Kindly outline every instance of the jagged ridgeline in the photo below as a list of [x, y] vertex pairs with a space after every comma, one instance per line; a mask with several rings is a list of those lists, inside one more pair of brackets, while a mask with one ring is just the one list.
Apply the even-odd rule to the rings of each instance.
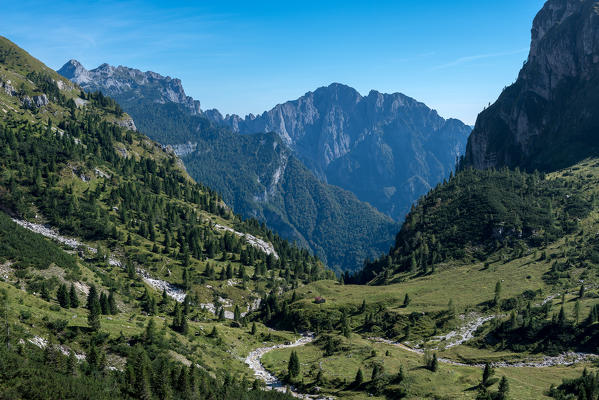
[[[278, 237], [255, 220], [242, 220], [225, 205], [217, 193], [189, 178], [177, 157], [140, 133], [129, 130], [130, 119], [113, 100], [98, 93], [85, 93], [6, 39], [0, 38], [0, 227], [0, 310], [3, 323], [0, 362], [0, 393], [11, 393], [20, 398], [147, 398], [169, 394], [176, 398], [193, 397], [224, 399], [289, 398], [281, 393], [264, 393], [235, 378], [248, 372], [243, 363], [226, 355], [231, 348], [245, 349], [240, 343], [289, 340], [279, 336], [261, 334], [262, 324], [251, 334], [243, 327], [245, 315], [266, 291], [284, 291], [313, 280], [333, 276], [318, 259]], [[59, 239], [57, 244], [39, 234]]]
[[461, 171], [432, 190], [413, 207], [396, 238], [396, 243], [388, 255], [368, 264], [358, 276], [361, 282], [386, 283], [395, 273], [426, 274], [434, 272], [436, 268], [485, 260], [497, 252], [504, 259], [517, 258], [530, 249], [539, 248], [555, 241], [565, 235], [577, 232], [580, 228], [579, 222], [588, 215], [596, 204], [596, 170], [599, 166], [596, 161], [589, 161], [583, 165], [551, 175], [540, 173], [529, 173], [505, 168], [500, 170], [491, 169], [482, 171], [469, 168]]

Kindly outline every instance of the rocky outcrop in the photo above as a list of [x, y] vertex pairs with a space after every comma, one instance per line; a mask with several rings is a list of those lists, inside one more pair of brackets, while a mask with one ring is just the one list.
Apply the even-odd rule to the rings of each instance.
[[12, 85], [12, 83], [10, 80], [4, 81], [0, 80], [0, 87], [7, 95], [12, 96], [16, 96], [17, 94], [17, 92]]
[[599, 100], [599, 8], [595, 0], [548, 0], [533, 22], [530, 53], [515, 83], [504, 90], [497, 102], [480, 114], [468, 143], [464, 164], [480, 168], [508, 166], [549, 171], [568, 166], [582, 159], [599, 153], [599, 114], [596, 107]]
[[228, 126], [235, 131], [246, 134], [258, 132], [277, 132], [282, 139], [321, 180], [339, 186], [356, 194], [360, 200], [367, 201], [383, 212], [397, 219], [401, 219], [414, 201], [447, 176], [455, 164], [456, 158], [463, 154], [467, 138], [471, 128], [456, 119], [445, 120], [424, 104], [400, 93], [388, 94], [371, 91], [365, 98], [352, 88], [341, 84], [333, 84], [308, 93], [297, 100], [278, 105], [273, 109], [258, 116], [250, 115], [244, 118], [234, 115], [222, 116], [215, 110], [206, 111], [205, 115], [215, 123]]
[[78, 84], [86, 91], [101, 91], [121, 103], [135, 99], [143, 99], [162, 104], [170, 102], [183, 105], [193, 114], [201, 113], [200, 102], [186, 95], [180, 80], [149, 71], [145, 72], [135, 69], [122, 66], [115, 67], [105, 63], [94, 69], [88, 70], [76, 60], [70, 60], [57, 72], [68, 79]]
[[29, 96], [24, 96], [21, 100], [24, 107], [29, 109], [38, 108], [45, 106], [49, 104], [49, 100], [45, 94], [40, 94], [42, 95], [36, 95], [31, 97]]
[[117, 125], [129, 130], [136, 131], [137, 131], [137, 129], [133, 119], [129, 117], [128, 118], [124, 118], [116, 121]]

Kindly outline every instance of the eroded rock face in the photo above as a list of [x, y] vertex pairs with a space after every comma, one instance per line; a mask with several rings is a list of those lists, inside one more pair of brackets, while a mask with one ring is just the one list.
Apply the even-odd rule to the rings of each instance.
[[599, 149], [599, 114], [596, 107], [599, 96], [599, 6], [595, 0], [548, 0], [533, 22], [529, 57], [519, 74], [517, 82], [505, 89], [495, 104], [480, 114], [473, 132], [469, 139], [465, 158], [466, 164], [480, 169], [505, 166], [549, 171], [564, 167], [591, 155], [595, 155]]
[[350, 87], [338, 83], [308, 93], [297, 100], [278, 105], [269, 111], [257, 116], [249, 114], [245, 119], [233, 114], [224, 117], [212, 109], [204, 114], [215, 123], [225, 125], [240, 133], [275, 132], [322, 181], [339, 186], [356, 194], [359, 199], [370, 203], [383, 212], [397, 219], [403, 218], [413, 201], [446, 177], [454, 166], [457, 157], [463, 154], [467, 137], [472, 129], [458, 120], [445, 120], [424, 104], [400, 93], [388, 94], [372, 91], [365, 97]]

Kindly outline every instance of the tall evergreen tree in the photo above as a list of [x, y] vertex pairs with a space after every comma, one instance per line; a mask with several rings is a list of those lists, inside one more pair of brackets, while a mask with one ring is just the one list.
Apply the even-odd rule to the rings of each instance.
[[71, 283], [69, 294], [70, 307], [74, 308], [78, 308], [79, 306], [79, 299], [77, 295], [76, 290], [73, 283], [72, 285]]
[[298, 376], [300, 372], [300, 364], [298, 356], [295, 350], [291, 352], [288, 364], [288, 373], [291, 378], [294, 378]]
[[63, 308], [69, 308], [70, 306], [70, 299], [66, 284], [61, 284], [58, 289], [56, 294], [59, 305]]

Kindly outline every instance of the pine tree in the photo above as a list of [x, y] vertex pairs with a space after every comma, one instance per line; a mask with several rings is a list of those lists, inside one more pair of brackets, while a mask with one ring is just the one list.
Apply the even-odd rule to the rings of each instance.
[[498, 306], [500, 301], [502, 286], [500, 281], [497, 281], [495, 287], [495, 292], [494, 296], [493, 305]]
[[410, 304], [411, 300], [408, 294], [406, 292], [405, 298], [404, 296], [403, 306], [406, 307]]
[[235, 305], [234, 312], [234, 321], [239, 321], [241, 317], [241, 313], [238, 305]]
[[[133, 380], [132, 384], [134, 397], [143, 400], [149, 400], [152, 398], [149, 379], [149, 361], [146, 353], [142, 346], [137, 344], [133, 356], [129, 358], [132, 359], [131, 368], [133, 372]], [[127, 363], [129, 364], [130, 360], [128, 359]]]
[[157, 335], [156, 333], [156, 329], [155, 322], [153, 318], [150, 318], [146, 327], [144, 335], [144, 341], [149, 344], [155, 343]]
[[88, 311], [88, 324], [92, 331], [98, 331], [100, 328], [100, 307], [98, 306], [92, 306]]
[[93, 331], [98, 331], [100, 328], [100, 320], [101, 306], [98, 298], [96, 289], [94, 285], [92, 285], [89, 290], [86, 307], [88, 310], [88, 324]]
[[46, 283], [42, 283], [41, 291], [40, 295], [41, 294], [42, 299], [46, 301], [50, 301], [50, 296]]
[[65, 370], [68, 375], [74, 375], [77, 362], [75, 355], [73, 351], [69, 351], [69, 356], [68, 356], [66, 365]]
[[438, 360], [436, 352], [435, 354], [434, 352], [431, 363], [431, 368], [430, 368], [432, 372], [437, 372], [438, 370]]
[[256, 334], [257, 330], [256, 324], [254, 321], [252, 324], [251, 330], [251, 334], [254, 335]]
[[216, 325], [214, 325], [212, 330], [209, 336], [213, 338], [217, 338], [218, 337], [218, 333]]
[[565, 314], [564, 307], [562, 306], [558, 315], [557, 323], [560, 327], [564, 327], [567, 323], [567, 322]]
[[69, 294], [67, 290], [66, 284], [61, 284], [58, 289], [56, 294], [57, 300], [59, 304], [62, 308], [69, 308], [70, 306], [70, 299]]
[[355, 386], [359, 386], [363, 384], [364, 378], [363, 373], [361, 368], [359, 368], [356, 374], [356, 376], [354, 380], [354, 384]]
[[100, 307], [97, 292], [95, 285], [91, 285], [88, 293], [86, 307], [89, 310], [95, 307]]
[[99, 370], [100, 360], [100, 355], [96, 347], [92, 343], [89, 350], [86, 355], [86, 359], [90, 372], [96, 372]]
[[580, 302], [581, 301], [577, 300], [574, 307], [574, 316], [576, 324], [578, 324], [580, 319]]
[[[364, 298], [363, 301], [359, 310], [359, 313], [364, 313], [366, 310], [366, 301]], [[295, 295], [295, 292], [294, 293]]]
[[118, 314], [118, 309], [117, 307], [113, 289], [111, 289], [109, 293], [107, 301], [108, 301], [108, 308], [109, 314], [114, 315]]
[[506, 377], [504, 376], [503, 376], [500, 381], [496, 398], [498, 400], [507, 400], [507, 398], [509, 391], [509, 383]]
[[[136, 275], [136, 271], [134, 266], [132, 262], [128, 262], [127, 265], [127, 272], [128, 278], [132, 280], [135, 279]], [[130, 235], [129, 238], [130, 240]]]
[[294, 378], [298, 376], [300, 372], [300, 364], [299, 359], [296, 352], [292, 351], [289, 359], [288, 366], [288, 373], [291, 378]]
[[108, 315], [109, 313], [109, 308], [108, 299], [105, 293], [103, 291], [100, 295], [99, 299], [101, 312], [102, 315]]
[[396, 383], [402, 383], [405, 379], [405, 375], [404, 371], [403, 366], [400, 366], [400, 368], [396, 379]]
[[582, 298], [585, 296], [585, 289], [584, 284], [582, 284], [579, 290], [579, 296], [577, 297]]
[[79, 306], [79, 299], [77, 295], [76, 290], [73, 283], [72, 285], [71, 283], [69, 294], [70, 307], [74, 308], [78, 308]]
[[493, 369], [489, 363], [486, 363], [483, 370], [482, 376], [482, 380], [481, 385], [485, 388], [488, 384], [490, 379], [493, 375], [494, 374], [494, 370]]

